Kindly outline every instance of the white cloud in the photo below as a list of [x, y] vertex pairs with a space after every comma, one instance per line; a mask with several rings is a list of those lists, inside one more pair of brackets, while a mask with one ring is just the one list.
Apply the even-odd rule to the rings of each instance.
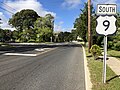
[[61, 21], [59, 23], [54, 25], [54, 31], [57, 32], [62, 32], [69, 31], [69, 32], [74, 28], [65, 28], [61, 25], [65, 22]]
[[60, 26], [61, 25], [65, 23], [62, 21], [59, 22]]
[[79, 0], [64, 0], [64, 2], [62, 4], [63, 7], [67, 7], [71, 9], [71, 8], [75, 8], [82, 2]]
[[61, 32], [62, 31], [62, 27], [56, 24], [54, 26], [54, 31], [57, 32]]
[[8, 25], [8, 21], [2, 12], [0, 12], [0, 16], [1, 20], [0, 22], [2, 22], [2, 24], [0, 24], [0, 27], [3, 29], [8, 29], [15, 30], [15, 28], [10, 28], [12, 27]]
[[73, 27], [69, 28], [71, 27], [67, 28], [64, 28], [63, 31], [72, 32], [70, 31], [74, 28]]
[[65, 31], [69, 32], [74, 28], [63, 28], [62, 26], [55, 24], [54, 27], [54, 31], [57, 32], [65, 32]]
[[[5, 8], [5, 9], [10, 11], [11, 12], [15, 13], [22, 10], [23, 9], [32, 9], [38, 13], [38, 15], [43, 16], [45, 16], [47, 14], [51, 14], [55, 17], [56, 17], [56, 13], [49, 11], [47, 11], [47, 10], [43, 8], [42, 4], [36, 0], [16, 0], [14, 1], [10, 0], [5, 1], [7, 2], [3, 2], [6, 4], [2, 6]], [[0, 27], [5, 28], [9, 28], [11, 27], [7, 24], [8, 20], [5, 15], [4, 16], [2, 12], [0, 12], [0, 16], [3, 22], [2, 26]], [[5, 11], [4, 13], [8, 13], [6, 14], [11, 15], [10, 13]]]
[[101, 4], [117, 4], [117, 0], [94, 0], [93, 3], [94, 5]]
[[36, 11], [40, 16], [44, 16], [49, 13], [49, 14], [53, 14], [51, 15], [55, 16], [57, 15], [53, 12], [48, 11], [44, 9], [41, 3], [36, 0], [15, 0], [17, 1], [12, 2], [14, 1], [10, 1], [6, 2], [7, 5], [15, 9], [16, 11], [17, 12], [22, 10], [23, 9], [32, 9]]
[[63, 31], [62, 24], [65, 22], [61, 21], [59, 23], [54, 25], [54, 30], [55, 32], [59, 32]]
[[7, 21], [5, 17], [1, 11], [0, 13], [0, 17], [2, 20], [3, 21]]

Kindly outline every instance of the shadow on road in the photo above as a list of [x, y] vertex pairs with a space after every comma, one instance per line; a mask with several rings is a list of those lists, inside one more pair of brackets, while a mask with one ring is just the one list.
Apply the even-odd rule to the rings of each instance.
[[[17, 52], [21, 52], [32, 51], [37, 48], [49, 48], [62, 47], [81, 47], [81, 45], [79, 44], [67, 44], [61, 45], [63, 44], [59, 45], [61, 44], [56, 45], [58, 44], [52, 45], [54, 44], [50, 45], [12, 45], [11, 47], [7, 47], [3, 46], [5, 47], [0, 46], [0, 51], [7, 52], [7, 53], [12, 52], [13, 53]], [[0, 53], [0, 54], [4, 54], [2, 53]]]

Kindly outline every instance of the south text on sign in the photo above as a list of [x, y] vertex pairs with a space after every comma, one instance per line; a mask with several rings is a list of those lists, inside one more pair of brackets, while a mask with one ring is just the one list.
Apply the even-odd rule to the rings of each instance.
[[104, 7], [100, 6], [99, 8], [99, 12], [115, 12], [115, 7], [106, 7], [102, 6]]

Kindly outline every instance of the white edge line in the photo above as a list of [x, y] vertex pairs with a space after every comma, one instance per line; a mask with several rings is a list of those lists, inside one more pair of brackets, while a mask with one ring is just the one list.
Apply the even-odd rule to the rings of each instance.
[[88, 66], [87, 61], [85, 50], [83, 46], [81, 45], [83, 50], [84, 58], [84, 64], [85, 76], [85, 80], [86, 90], [91, 90], [92, 88], [92, 84], [90, 80], [90, 74], [87, 64]]

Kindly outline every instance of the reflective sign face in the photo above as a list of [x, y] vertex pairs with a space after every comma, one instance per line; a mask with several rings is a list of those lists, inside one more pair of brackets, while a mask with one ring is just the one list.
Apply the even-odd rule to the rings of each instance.
[[98, 4], [97, 7], [97, 15], [115, 15], [117, 12], [117, 8], [116, 4]]
[[113, 16], [99, 16], [97, 19], [97, 21], [96, 32], [101, 35], [111, 35], [115, 33], [116, 31], [116, 27], [115, 22], [116, 24], [116, 18]]

